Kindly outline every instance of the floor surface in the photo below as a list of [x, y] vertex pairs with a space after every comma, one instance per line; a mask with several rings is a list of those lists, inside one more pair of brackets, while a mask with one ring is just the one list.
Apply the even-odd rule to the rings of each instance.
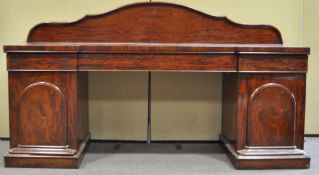
[[[241, 175], [266, 174], [273, 175], [277, 174], [288, 175], [319, 175], [319, 138], [305, 138], [305, 151], [312, 157], [310, 169], [300, 170], [236, 170], [232, 165], [221, 148], [218, 144], [182, 144], [182, 150], [176, 149], [175, 144], [122, 144], [118, 150], [113, 149], [115, 144], [107, 143], [92, 143], [81, 165], [81, 169], [61, 169], [7, 168], [4, 167], [3, 157], [0, 160], [0, 175], [87, 175], [103, 174], [122, 175], [130, 174], [143, 175], [157, 175], [161, 174], [170, 175], [178, 175], [218, 174]], [[0, 141], [0, 155], [4, 155], [9, 147], [9, 141]]]

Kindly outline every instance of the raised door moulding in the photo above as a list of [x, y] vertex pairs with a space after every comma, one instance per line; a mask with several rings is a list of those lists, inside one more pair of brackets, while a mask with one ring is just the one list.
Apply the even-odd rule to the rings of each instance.
[[[260, 86], [254, 90], [249, 99], [248, 106], [248, 120], [247, 124], [248, 134], [245, 149], [238, 151], [239, 154], [246, 155], [303, 155], [304, 151], [297, 149], [295, 142], [295, 138], [296, 116], [296, 100], [294, 95], [286, 86], [276, 83], [267, 83]], [[289, 97], [290, 102], [288, 102], [287, 106], [290, 110], [290, 116], [286, 116], [291, 118], [293, 120], [293, 124], [290, 132], [292, 133], [291, 144], [283, 145], [270, 145], [272, 146], [264, 145], [251, 145], [250, 140], [252, 138], [249, 138], [253, 133], [252, 125], [257, 123], [251, 121], [253, 116], [251, 115], [255, 109], [253, 107], [254, 103], [258, 103], [258, 95], [262, 94], [266, 90], [270, 89], [275, 88], [279, 90], [283, 90]], [[278, 116], [265, 116], [268, 117], [272, 117], [276, 118]], [[267, 100], [268, 103], [272, 103], [271, 101]], [[268, 106], [265, 104], [263, 104], [263, 107]], [[272, 109], [268, 109], [267, 111], [272, 111]], [[271, 136], [276, 138], [276, 135]], [[261, 100], [260, 103], [264, 103]], [[264, 115], [258, 115], [259, 117]], [[266, 127], [270, 129], [272, 127]], [[264, 133], [263, 131], [258, 133]], [[264, 134], [269, 134], [268, 132]], [[260, 127], [257, 128], [261, 129]], [[277, 94], [272, 94], [275, 95]], [[277, 109], [280, 110], [282, 109]]]
[[[45, 90], [50, 96], [51, 101], [53, 105], [58, 105], [58, 106], [49, 106], [54, 109], [61, 105], [62, 109], [55, 109], [62, 111], [61, 116], [55, 113], [51, 113], [47, 114], [44, 106], [42, 105], [46, 103], [41, 103], [41, 99], [45, 97], [43, 93], [40, 98], [38, 94], [36, 98], [28, 98], [33, 100], [37, 100], [35, 104], [31, 102], [25, 104], [30, 105], [34, 104], [38, 107], [42, 117], [51, 117], [52, 121], [56, 117], [60, 117], [65, 121], [61, 121], [64, 127], [58, 126], [52, 126], [49, 122], [46, 129], [52, 130], [54, 129], [62, 133], [55, 135], [56, 139], [65, 143], [54, 145], [47, 143], [42, 145], [28, 144], [31, 141], [26, 141], [27, 143], [22, 143], [17, 145], [17, 147], [13, 148], [9, 151], [10, 153], [31, 154], [38, 154], [61, 155], [74, 155], [77, 151], [69, 148], [68, 126], [67, 115], [67, 107], [66, 98], [61, 89], [52, 83], [40, 81], [40, 82], [33, 83], [29, 85], [21, 92], [19, 100], [18, 116], [20, 121], [24, 120], [31, 121], [35, 120], [35, 122], [41, 120], [41, 117], [37, 115], [33, 117], [38, 117], [37, 120], [28, 115], [36, 115], [33, 113], [27, 112], [28, 116], [25, 116], [22, 111], [24, 110], [23, 104], [25, 97], [29, 95], [33, 95], [38, 92], [31, 92], [35, 89], [41, 87], [46, 87], [50, 89]], [[23, 127], [21, 121], [19, 129], [17, 127], [20, 137], [20, 141], [25, 141], [25, 135], [29, 133], [23, 133], [27, 131], [21, 130], [26, 127]], [[34, 130], [32, 131], [32, 128], [38, 128], [41, 126], [33, 126], [29, 132], [37, 132]], [[46, 138], [36, 138], [45, 142], [46, 142]], [[64, 142], [60, 139], [64, 137]], [[47, 90], [53, 90], [53, 93]], [[42, 132], [45, 133], [51, 133], [49, 132]], [[59, 100], [61, 101], [59, 106]], [[51, 116], [45, 116], [47, 115], [53, 115]], [[48, 118], [45, 119], [49, 120]]]

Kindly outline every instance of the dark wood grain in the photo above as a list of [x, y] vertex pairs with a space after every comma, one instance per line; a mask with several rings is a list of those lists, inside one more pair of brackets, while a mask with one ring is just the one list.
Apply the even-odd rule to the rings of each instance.
[[237, 73], [223, 73], [222, 88], [222, 135], [231, 143], [233, 147], [237, 147], [237, 121], [238, 123], [237, 114], [237, 103], [238, 95], [237, 91], [239, 87], [237, 86], [239, 85], [238, 80]]
[[236, 147], [233, 147], [237, 150], [240, 150], [245, 148], [247, 135], [247, 105], [249, 98], [247, 91], [248, 91], [248, 75], [246, 74], [236, 74], [232, 76], [237, 76], [238, 85], [237, 94], [237, 98], [234, 103], [238, 104], [237, 105], [236, 117], [237, 121], [237, 143]]
[[246, 159], [240, 160], [236, 160], [235, 165], [236, 168], [239, 169], [253, 169], [260, 170], [261, 168], [264, 169], [306, 169], [310, 168], [310, 159], [309, 157], [305, 158], [298, 158], [298, 157], [294, 159], [279, 159], [281, 158], [276, 159], [258, 160], [244, 160]]
[[87, 147], [89, 136], [88, 134], [85, 139], [81, 143], [78, 150], [76, 154], [67, 156], [65, 155], [44, 155], [22, 154], [13, 154], [7, 153], [9, 154], [4, 155], [5, 165], [7, 167], [13, 167], [34, 168], [40, 168], [38, 167], [47, 168], [79, 168], [82, 161], [84, 157], [84, 153], [86, 152], [88, 147]]
[[225, 137], [221, 136], [221, 140], [223, 143], [227, 157], [228, 157], [236, 168], [237, 169], [253, 169], [257, 170], [266, 169], [305, 169], [310, 168], [310, 157], [306, 155], [289, 155], [287, 159], [284, 155], [277, 155], [267, 156], [267, 158], [264, 157], [266, 156], [249, 156], [249, 157], [238, 154], [236, 150], [234, 150], [230, 143], [229, 143]]
[[[303, 146], [305, 95], [305, 74], [301, 73], [296, 73], [292, 74], [291, 73], [236, 73], [224, 74], [223, 79], [223, 125], [221, 137], [224, 142], [230, 158], [234, 164], [238, 169], [257, 169], [280, 168], [309, 168], [310, 158], [302, 152]], [[231, 88], [233, 92], [229, 92]]]
[[[11, 148], [18, 147], [19, 144], [40, 145], [43, 141], [41, 137], [47, 135], [51, 138], [48, 142], [52, 142], [46, 145], [61, 145], [62, 142], [65, 145], [69, 145], [69, 139], [66, 144], [66, 138], [69, 138], [70, 130], [69, 129], [65, 130], [68, 125], [70, 113], [68, 113], [68, 109], [72, 107], [72, 104], [64, 104], [68, 103], [71, 95], [68, 87], [72, 87], [72, 77], [74, 73], [49, 72], [47, 73], [32, 72], [28, 73], [24, 72], [9, 72], [9, 91], [10, 105], [9, 103], [10, 111], [10, 128]], [[24, 108], [24, 104], [31, 108], [26, 111], [20, 110]], [[26, 99], [23, 95], [27, 93], [28, 97], [32, 97]], [[33, 128], [29, 126], [37, 126], [41, 125], [37, 128]], [[54, 126], [59, 127], [55, 132]], [[17, 133], [17, 129], [22, 130]], [[32, 90], [37, 87], [36, 91]], [[57, 141], [52, 144], [55, 139]], [[21, 125], [26, 127], [21, 128]], [[37, 125], [31, 125], [37, 123]], [[37, 105], [33, 107], [32, 105]]]
[[25, 45], [7, 45], [3, 46], [3, 48], [4, 52], [11, 53], [76, 53], [79, 51], [79, 47], [78, 44], [60, 43], [43, 43], [39, 44], [29, 43]]
[[43, 53], [36, 53], [38, 54], [30, 53], [23, 54], [11, 53], [13, 54], [8, 54], [7, 58], [7, 68], [9, 71], [14, 70], [76, 70], [77, 68], [77, 55], [75, 54], [65, 54], [61, 53], [57, 54]]
[[199, 71], [219, 71], [232, 72], [236, 71], [237, 65], [236, 59], [234, 55], [226, 54], [210, 54], [205, 55], [197, 54], [135, 54], [80, 54], [78, 60], [78, 64], [79, 70], [84, 71], [104, 70], [115, 71], [125, 71], [129, 70], [134, 71]]
[[[256, 131], [248, 132], [247, 145], [251, 144], [270, 145], [274, 146], [279, 145], [287, 145], [296, 146], [301, 149], [303, 149], [303, 137], [299, 133], [303, 133], [304, 121], [304, 108], [305, 104], [304, 100], [305, 86], [305, 78], [304, 74], [254, 74], [248, 76], [248, 93], [250, 97], [250, 101], [248, 103], [248, 130], [252, 129]], [[258, 99], [255, 99], [257, 93]], [[256, 137], [253, 139], [248, 137]], [[258, 134], [254, 136], [251, 134]]]
[[307, 55], [275, 55], [271, 54], [265, 55], [242, 55], [242, 53], [239, 57], [239, 68], [238, 68], [240, 72], [250, 72], [248, 71], [255, 72], [307, 72]]
[[76, 43], [64, 42], [55, 42], [47, 43], [38, 42], [34, 43], [29, 43], [25, 45], [4, 45], [4, 51], [8, 53], [68, 53], [138, 53], [200, 53], [205, 54], [222, 53], [235, 53], [245, 55], [253, 54], [254, 55], [308, 55], [310, 52], [310, 48], [284, 47], [282, 45], [274, 44], [224, 44], [202, 43], [174, 43], [170, 42], [162, 43], [153, 43], [141, 42], [137, 43], [117, 42], [94, 43], [80, 42]]
[[272, 54], [279, 55], [308, 55], [310, 52], [310, 48], [298, 47], [286, 47], [278, 46], [278, 45], [275, 47], [271, 45], [253, 45], [249, 47], [250, 46], [241, 45], [243, 46], [239, 47], [236, 49], [237, 53], [242, 54], [267, 55], [274, 55]]
[[[51, 146], [60, 145], [65, 142], [66, 137], [68, 139], [67, 144], [71, 148], [77, 150], [79, 145], [78, 140], [78, 131], [77, 126], [78, 120], [78, 101], [77, 76], [77, 72], [20, 72], [9, 72], [9, 91], [10, 105], [9, 103], [10, 111], [10, 128], [11, 148], [18, 147], [19, 144], [41, 145], [44, 140], [46, 139], [41, 136], [47, 136], [50, 138], [47, 144]], [[21, 101], [21, 97], [27, 89], [38, 84], [42, 88], [42, 84], [50, 86], [50, 88], [42, 89], [35, 91], [27, 91], [30, 98], [24, 100], [30, 100], [26, 105], [31, 108], [23, 113], [20, 112]], [[24, 130], [21, 131], [22, 133], [17, 132], [17, 128], [24, 129], [20, 127], [21, 123], [26, 129], [30, 129], [27, 135], [22, 134]], [[37, 128], [28, 128], [31, 126], [37, 126], [39, 125], [44, 125]], [[56, 131], [54, 130], [54, 126], [58, 127]], [[36, 108], [29, 105], [36, 105]], [[65, 131], [62, 126], [66, 127]], [[38, 123], [41, 122], [37, 125], [32, 125]], [[53, 143], [54, 139], [57, 142]], [[52, 91], [53, 88], [56, 91]], [[21, 142], [25, 140], [25, 143]]]
[[281, 84], [275, 83], [272, 81], [268, 81], [272, 83], [257, 84], [253, 81], [249, 81], [249, 88], [254, 89], [251, 95], [248, 104], [248, 110], [247, 145], [250, 146], [295, 146], [295, 137], [294, 135], [295, 131], [296, 109], [296, 100], [293, 93], [285, 86]]
[[91, 16], [86, 16], [80, 20], [70, 23], [46, 23], [35, 26], [30, 32], [28, 36], [28, 42], [146, 42], [150, 43], [159, 42], [184, 43], [234, 43], [257, 44], [281, 44], [282, 40], [280, 32], [274, 27], [263, 25], [244, 25], [236, 23], [224, 17], [217, 17], [211, 16], [184, 6], [173, 4], [153, 2], [147, 3], [138, 3], [126, 6], [101, 15]]
[[9, 167], [39, 167], [62, 168], [78, 168], [83, 158], [89, 133], [88, 122], [88, 71], [163, 71], [186, 72], [223, 72], [223, 116], [221, 137], [231, 160], [237, 169], [302, 168], [309, 168], [310, 158], [303, 150], [306, 72], [309, 48], [293, 47], [284, 47], [280, 32], [274, 27], [267, 25], [244, 25], [233, 22], [225, 17], [217, 17], [208, 15], [190, 8], [174, 4], [154, 2], [132, 4], [100, 15], [85, 17], [77, 21], [69, 23], [41, 23], [30, 30], [26, 45], [5, 45], [4, 50], [7, 54], [7, 67], [9, 74], [10, 149], [5, 158], [5, 165]]
[[86, 138], [89, 132], [89, 95], [88, 90], [89, 86], [88, 79], [88, 72], [79, 72], [77, 76], [77, 98], [78, 104], [77, 102], [78, 116], [78, 141], [80, 145]]
[[[19, 137], [19, 145], [53, 145], [57, 146], [61, 145], [63, 146], [68, 145], [67, 126], [67, 113], [66, 115], [67, 107], [67, 103], [65, 95], [60, 88], [49, 82], [43, 82], [35, 82], [29, 85], [23, 89], [18, 100], [19, 103], [16, 109], [17, 109], [19, 118], [19, 127], [17, 128]], [[36, 127], [29, 127], [31, 126], [38, 126]], [[31, 136], [37, 136], [35, 137], [29, 137]]]

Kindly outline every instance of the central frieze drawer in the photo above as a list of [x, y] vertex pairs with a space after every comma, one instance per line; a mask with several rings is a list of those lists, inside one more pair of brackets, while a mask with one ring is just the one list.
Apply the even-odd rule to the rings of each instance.
[[229, 54], [154, 54], [142, 53], [114, 54], [98, 54], [92, 53], [90, 54], [79, 54], [78, 63], [79, 70], [87, 71], [92, 70], [104, 70], [123, 71], [127, 70], [142, 71], [178, 71], [211, 72], [233, 72], [237, 71], [237, 63], [235, 55]]

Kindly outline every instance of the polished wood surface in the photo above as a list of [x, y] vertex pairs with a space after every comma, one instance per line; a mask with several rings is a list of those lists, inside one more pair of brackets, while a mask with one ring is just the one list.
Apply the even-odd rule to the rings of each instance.
[[269, 55], [249, 54], [251, 55], [240, 54], [239, 62], [238, 64], [239, 68], [238, 68], [240, 72], [265, 72], [269, 71], [276, 72], [307, 72], [307, 55]]
[[[304, 75], [289, 74], [277, 75], [262, 74], [264, 75], [249, 75], [247, 83], [248, 85], [248, 94], [250, 94], [247, 109], [247, 146], [296, 146], [302, 149], [303, 147], [303, 142], [302, 138], [296, 138], [301, 136], [295, 135], [296, 134], [304, 131], [295, 131], [300, 128], [300, 124], [304, 124], [302, 120], [304, 116], [299, 110], [301, 110], [300, 106], [304, 104], [297, 104], [299, 103], [303, 103], [302, 94], [304, 93], [305, 89]], [[296, 98], [301, 98], [300, 100]]]
[[82, 160], [89, 135], [88, 122], [88, 71], [163, 71], [186, 72], [223, 72], [222, 132], [220, 136], [231, 160], [237, 169], [300, 168], [309, 168], [310, 158], [303, 150], [305, 99], [305, 86], [309, 48], [291, 47], [284, 47], [280, 33], [275, 27], [264, 25], [249, 25], [237, 24], [224, 17], [214, 17], [184, 6], [174, 4], [146, 2], [129, 5], [101, 15], [87, 16], [77, 21], [69, 23], [41, 23], [30, 30], [26, 45], [8, 45], [3, 47], [7, 55], [7, 68], [9, 72], [10, 141], [10, 149], [5, 158], [5, 165], [9, 167], [36, 167], [77, 168]]
[[115, 71], [119, 70], [123, 71], [127, 70], [140, 71], [236, 71], [237, 63], [234, 55], [228, 55], [212, 54], [208, 55], [176, 54], [135, 54], [131, 55], [121, 54], [81, 54], [78, 59], [78, 64], [79, 70], [89, 71], [92, 70], [111, 70]]
[[179, 43], [211, 43], [268, 44], [282, 44], [282, 39], [280, 33], [276, 28], [270, 26], [260, 25], [244, 25], [238, 24], [224, 17], [214, 17], [180, 5], [155, 2], [151, 3], [138, 3], [126, 6], [101, 15], [91, 16], [85, 16], [80, 20], [70, 23], [45, 23], [35, 26], [30, 32], [28, 36], [28, 42], [139, 42], [154, 43], [158, 42]]
[[12, 70], [66, 70], [76, 70], [77, 68], [77, 54], [67, 53], [54, 54], [50, 53], [33, 53], [19, 54], [13, 53], [7, 55], [8, 60], [7, 63], [7, 68], [9, 71]]

